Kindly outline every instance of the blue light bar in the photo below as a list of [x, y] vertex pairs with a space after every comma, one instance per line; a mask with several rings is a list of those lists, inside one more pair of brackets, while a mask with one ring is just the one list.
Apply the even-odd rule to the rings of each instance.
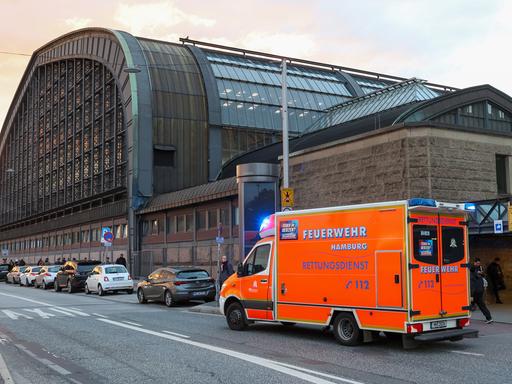
[[411, 198], [413, 199], [409, 199], [408, 203], [410, 207], [416, 206], [420, 206], [437, 207], [437, 203], [436, 200], [432, 199], [418, 198]]
[[464, 205], [464, 209], [468, 211], [475, 211], [476, 209], [476, 204], [474, 203], [465, 203]]

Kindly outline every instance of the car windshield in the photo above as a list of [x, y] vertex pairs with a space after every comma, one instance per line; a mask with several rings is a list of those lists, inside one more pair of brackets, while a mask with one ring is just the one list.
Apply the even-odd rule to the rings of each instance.
[[21, 266], [19, 269], [19, 271], [23, 273], [24, 271], [25, 273], [25, 270], [29, 267]]
[[208, 278], [209, 276], [208, 272], [204, 270], [192, 270], [188, 271], [183, 271], [178, 273], [177, 276], [178, 279], [191, 279]]
[[123, 273], [127, 273], [127, 271], [125, 267], [123, 266], [114, 266], [110, 267], [106, 267], [105, 270], [105, 274], [110, 274]]
[[7, 271], [9, 269], [9, 265], [5, 264], [7, 265], [0, 265], [0, 271]]
[[86, 273], [92, 271], [96, 265], [78, 265], [77, 268], [78, 272], [81, 273]]
[[39, 272], [41, 269], [41, 267], [32, 267], [31, 270], [31, 272]]
[[60, 270], [60, 266], [50, 266], [52, 267], [48, 267], [48, 271], [51, 272], [58, 272]]

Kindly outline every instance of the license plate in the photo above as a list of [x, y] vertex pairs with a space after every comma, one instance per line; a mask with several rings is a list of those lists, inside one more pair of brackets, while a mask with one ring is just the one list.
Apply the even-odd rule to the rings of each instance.
[[124, 280], [124, 277], [115, 277], [114, 276], [113, 281], [119, 281]]
[[202, 296], [207, 294], [207, 291], [199, 291], [195, 292], [192, 292], [192, 296]]
[[446, 328], [447, 326], [447, 321], [445, 320], [441, 320], [439, 321], [435, 321], [431, 322], [431, 329], [435, 329]]

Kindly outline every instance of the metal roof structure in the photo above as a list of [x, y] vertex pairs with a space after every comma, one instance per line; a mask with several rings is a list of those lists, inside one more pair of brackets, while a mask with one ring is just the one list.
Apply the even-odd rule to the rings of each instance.
[[188, 205], [194, 204], [205, 201], [209, 201], [225, 197], [238, 195], [238, 187], [235, 176], [217, 181], [178, 191], [158, 195], [150, 200], [144, 208], [138, 211], [139, 214], [147, 213]]
[[377, 113], [392, 109], [396, 107], [421, 101], [430, 100], [440, 96], [439, 92], [425, 85], [425, 81], [415, 78], [393, 84], [365, 95], [347, 101], [328, 109], [328, 113], [308, 128], [307, 131], [311, 132], [365, 117]]

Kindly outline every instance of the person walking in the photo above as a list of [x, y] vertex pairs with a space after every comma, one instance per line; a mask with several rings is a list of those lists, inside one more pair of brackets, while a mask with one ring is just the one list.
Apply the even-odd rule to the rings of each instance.
[[481, 262], [479, 258], [475, 258], [474, 262], [470, 269], [470, 282], [471, 294], [473, 301], [478, 307], [486, 319], [485, 323], [489, 324], [493, 322], [491, 314], [484, 301], [483, 294], [484, 296], [484, 278], [483, 273], [481, 270]]
[[26, 264], [26, 263], [23, 258], [19, 261], [19, 266], [25, 266]]
[[40, 258], [37, 263], [38, 266], [43, 266], [44, 264], [43, 260], [41, 259], [43, 258]]
[[489, 285], [494, 295], [497, 304], [503, 304], [499, 296], [499, 291], [505, 288], [504, 280], [504, 276], [501, 267], [499, 263], [501, 258], [497, 257], [489, 264], [486, 270], [489, 282]]
[[229, 262], [226, 255], [221, 256], [221, 261], [219, 275], [219, 291], [222, 287], [222, 285], [234, 272], [232, 264]]
[[115, 263], [118, 264], [122, 265], [126, 267], [126, 258], [125, 260], [124, 255], [122, 252], [118, 258], [117, 258]]

